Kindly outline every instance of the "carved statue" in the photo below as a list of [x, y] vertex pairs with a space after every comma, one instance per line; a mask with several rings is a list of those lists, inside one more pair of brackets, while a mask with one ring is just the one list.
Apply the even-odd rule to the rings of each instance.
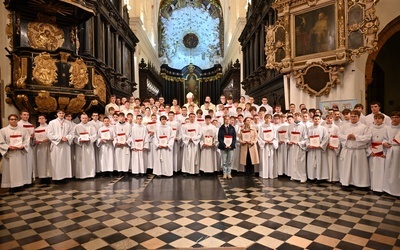
[[34, 64], [35, 66], [33, 70], [33, 76], [32, 80], [36, 80], [39, 84], [47, 86], [51, 86], [53, 82], [55, 82], [57, 78], [57, 71], [56, 60], [51, 58], [50, 54], [44, 52], [34, 58]]
[[46, 23], [36, 22], [28, 23], [28, 37], [31, 47], [38, 49], [42, 49], [49, 50], [53, 51], [62, 46], [64, 42], [64, 32], [56, 26], [52, 24]]
[[74, 88], [81, 89], [88, 83], [88, 78], [87, 67], [83, 60], [79, 58], [77, 58], [74, 63], [72, 61], [71, 66], [69, 71], [70, 75], [70, 80], [69, 84], [74, 86]]
[[103, 78], [101, 75], [95, 74], [94, 80], [92, 86], [93, 84], [94, 90], [94, 94], [97, 95], [102, 102], [106, 102], [106, 86]]
[[48, 113], [55, 112], [57, 109], [57, 102], [55, 98], [50, 96], [50, 93], [47, 91], [41, 91], [35, 98], [35, 102], [37, 106], [36, 110], [39, 112], [44, 113]]
[[82, 109], [86, 103], [85, 96], [84, 94], [78, 94], [77, 97], [72, 99], [67, 107], [66, 111], [71, 113], [74, 114], [78, 113], [83, 112], [83, 109]]

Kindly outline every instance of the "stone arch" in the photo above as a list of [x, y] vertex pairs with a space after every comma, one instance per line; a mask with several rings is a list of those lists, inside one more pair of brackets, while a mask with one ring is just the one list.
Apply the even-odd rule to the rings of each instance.
[[398, 17], [394, 19], [384, 27], [384, 28], [379, 34], [378, 43], [377, 45], [378, 49], [374, 52], [368, 55], [367, 62], [366, 60], [365, 74], [365, 78], [366, 82], [365, 82], [367, 89], [369, 84], [371, 84], [371, 83], [373, 79], [372, 75], [373, 75], [374, 62], [383, 46], [387, 41], [389, 39], [396, 33], [400, 31], [400, 16], [398, 16]]

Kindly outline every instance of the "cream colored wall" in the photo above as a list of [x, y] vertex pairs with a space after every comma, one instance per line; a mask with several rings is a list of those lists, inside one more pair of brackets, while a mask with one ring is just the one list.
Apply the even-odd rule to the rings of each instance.
[[9, 13], [5, 8], [3, 4], [0, 4], [0, 30], [3, 34], [0, 38], [0, 59], [1, 57], [0, 63], [1, 79], [0, 79], [3, 83], [1, 92], [3, 96], [2, 97], [2, 104], [1, 102], [2, 108], [1, 112], [2, 118], [2, 122], [3, 126], [7, 125], [8, 123], [7, 119], [8, 115], [14, 113], [18, 114], [18, 110], [12, 105], [6, 104], [4, 101], [6, 97], [4, 89], [6, 84], [7, 86], [11, 81], [11, 70], [10, 61], [7, 56], [7, 52], [4, 48], [9, 48], [9, 41], [5, 33], [6, 25], [8, 22], [7, 16]]
[[[290, 90], [286, 92], [287, 102], [297, 104], [304, 103], [309, 108], [314, 107], [318, 107], [318, 103], [322, 101], [344, 100], [351, 99], [356, 99], [357, 103], [361, 103], [365, 105], [365, 70], [368, 54], [363, 54], [353, 62], [345, 66], [345, 70], [341, 77], [342, 84], [331, 90], [330, 96], [314, 97], [309, 97], [307, 93], [295, 87], [296, 82], [292, 74], [290, 77]], [[376, 7], [376, 13], [380, 20], [380, 31], [392, 20], [400, 15], [400, 5], [398, 0], [386, 0], [384, 1], [379, 1]]]

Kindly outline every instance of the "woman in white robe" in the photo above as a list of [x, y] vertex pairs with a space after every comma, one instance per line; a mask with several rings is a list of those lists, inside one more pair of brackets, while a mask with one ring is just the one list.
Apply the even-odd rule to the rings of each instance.
[[[22, 186], [31, 183], [30, 176], [27, 171], [27, 153], [29, 149], [30, 137], [27, 131], [22, 128], [17, 126], [18, 116], [14, 114], [8, 116], [9, 125], [5, 127], [0, 130], [0, 152], [3, 157], [2, 160], [2, 175], [1, 188], [14, 188]], [[19, 141], [14, 146], [13, 143]]]

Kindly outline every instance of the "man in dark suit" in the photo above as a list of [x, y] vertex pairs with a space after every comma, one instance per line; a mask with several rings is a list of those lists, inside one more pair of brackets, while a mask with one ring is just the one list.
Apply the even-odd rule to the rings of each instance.
[[236, 133], [235, 128], [231, 125], [230, 124], [230, 117], [225, 115], [224, 120], [224, 124], [219, 128], [218, 135], [218, 143], [219, 141], [218, 148], [220, 149], [222, 162], [223, 174], [223, 179], [232, 179], [231, 172], [232, 167], [232, 163], [233, 149], [235, 148], [236, 142]]

